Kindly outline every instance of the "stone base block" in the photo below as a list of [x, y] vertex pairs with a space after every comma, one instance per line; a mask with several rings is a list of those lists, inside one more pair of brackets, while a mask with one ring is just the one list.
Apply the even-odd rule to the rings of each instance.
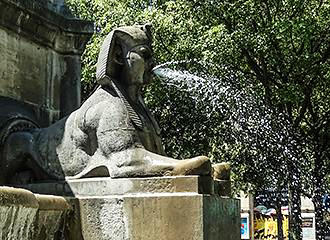
[[52, 182], [47, 182], [35, 184], [30, 184], [22, 186], [15, 186], [24, 188], [36, 193], [45, 194], [51, 194], [63, 196], [78, 196], [82, 197], [95, 196], [104, 196], [130, 194], [151, 193], [164, 193], [187, 192], [191, 192], [203, 194], [214, 194], [214, 183], [211, 177], [189, 176], [179, 176], [177, 177], [158, 177], [136, 178], [126, 178], [112, 179], [108, 177], [90, 178]]
[[123, 195], [121, 196], [97, 197], [79, 198], [75, 199], [75, 204], [79, 211], [82, 235], [84, 240], [177, 240], [240, 240], [240, 205], [239, 200], [219, 197], [214, 195], [207, 195], [188, 193], [157, 193], [155, 194]]

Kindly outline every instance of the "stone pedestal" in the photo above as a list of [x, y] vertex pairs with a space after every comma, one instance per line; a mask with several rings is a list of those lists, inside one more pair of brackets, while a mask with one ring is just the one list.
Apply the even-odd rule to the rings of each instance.
[[166, 177], [119, 179], [101, 178], [72, 180], [64, 182], [35, 184], [24, 186], [32, 191], [42, 193], [51, 193], [61, 195], [66, 195], [74, 209], [76, 222], [71, 219], [71, 228], [76, 230], [69, 239], [76, 240], [80, 239], [89, 240], [176, 240], [240, 240], [240, 205], [239, 200], [221, 197], [215, 193], [213, 179], [194, 176], [184, 176], [182, 177]]

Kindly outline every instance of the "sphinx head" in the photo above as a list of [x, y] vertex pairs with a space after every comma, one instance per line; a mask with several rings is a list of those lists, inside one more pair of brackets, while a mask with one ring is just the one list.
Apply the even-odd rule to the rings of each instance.
[[142, 85], [150, 82], [151, 76], [151, 71], [153, 67], [153, 63], [151, 43], [151, 25], [135, 25], [137, 26], [120, 27], [110, 32], [104, 41], [98, 59], [96, 76], [99, 84], [104, 85], [108, 85], [111, 81], [116, 80], [119, 84], [132, 85]]

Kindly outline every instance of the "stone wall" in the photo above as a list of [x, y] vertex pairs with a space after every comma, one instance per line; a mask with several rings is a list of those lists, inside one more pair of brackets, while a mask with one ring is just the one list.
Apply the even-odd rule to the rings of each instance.
[[31, 0], [0, 0], [0, 51], [1, 55], [0, 62], [0, 95], [6, 97], [27, 103], [33, 111], [38, 122], [42, 126], [47, 126], [54, 122], [60, 118], [69, 114], [80, 106], [80, 57], [88, 40], [93, 32], [93, 23], [72, 18], [62, 1], [51, 1], [51, 2]]

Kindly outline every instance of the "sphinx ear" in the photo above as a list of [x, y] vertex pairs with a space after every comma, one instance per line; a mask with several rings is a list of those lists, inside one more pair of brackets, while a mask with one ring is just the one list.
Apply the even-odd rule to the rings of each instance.
[[144, 25], [140, 28], [146, 33], [146, 34], [150, 41], [152, 40], [152, 24], [150, 23], [148, 23]]
[[112, 59], [113, 57], [113, 62], [114, 62], [119, 65], [123, 65], [124, 63], [123, 49], [122, 49], [121, 45], [117, 42], [116, 42], [114, 47], [113, 54]]

